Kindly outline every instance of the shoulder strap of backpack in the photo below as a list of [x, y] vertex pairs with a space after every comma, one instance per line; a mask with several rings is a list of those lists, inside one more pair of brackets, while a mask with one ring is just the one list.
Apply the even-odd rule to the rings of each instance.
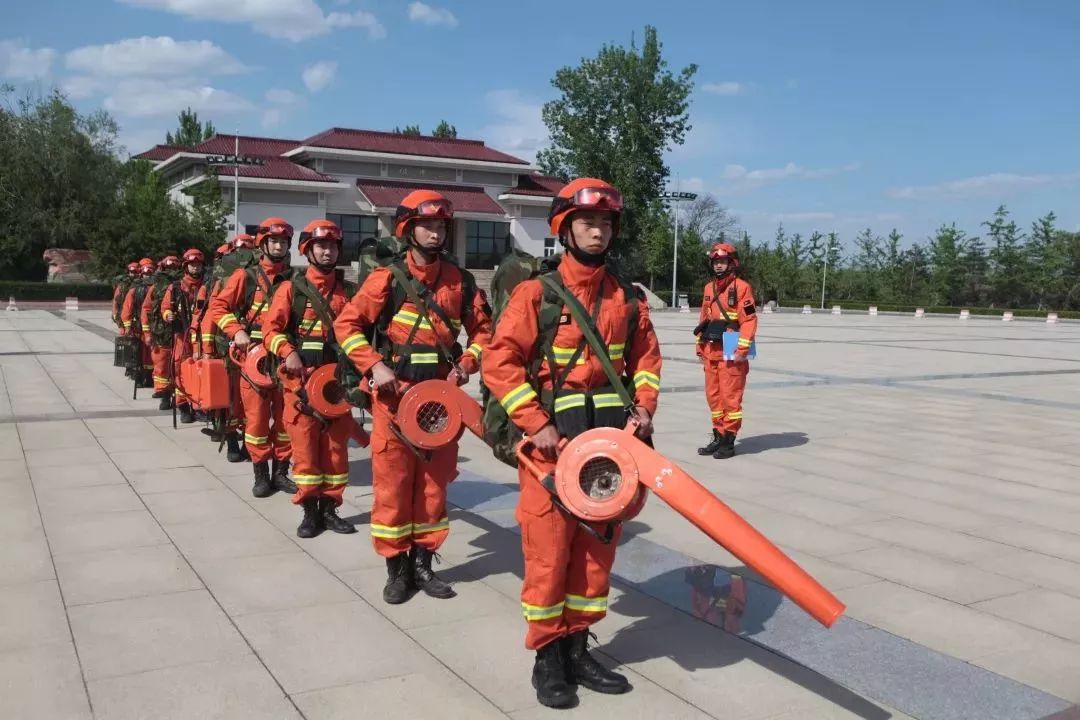
[[[395, 284], [402, 286], [410, 301], [416, 306], [419, 316], [410, 334], [410, 343], [422, 319], [426, 319], [431, 325], [430, 313], [433, 308], [442, 322], [449, 328], [454, 327], [445, 311], [434, 300], [430, 305], [425, 301], [425, 297], [429, 292], [426, 287], [421, 285], [414, 280], [400, 264], [394, 263], [387, 266], [395, 280]], [[447, 362], [453, 365], [454, 361], [453, 355], [449, 348], [442, 342], [437, 333], [433, 331], [437, 346]]]
[[[633, 401], [610, 361], [605, 345], [601, 341], [593, 319], [588, 315], [585, 309], [577, 299], [566, 289], [560, 281], [553, 278], [554, 273], [540, 276], [540, 282], [557, 295], [568, 310], [581, 331], [584, 339], [600, 361], [603, 369], [610, 383], [627, 409], [633, 408]], [[568, 368], [572, 368], [581, 350], [580, 345]], [[599, 295], [597, 305], [599, 309]]]
[[[295, 291], [293, 301], [293, 319], [299, 332], [302, 328], [303, 311], [306, 305], [310, 304], [322, 324], [327, 343], [335, 343], [333, 331], [333, 316], [329, 305], [318, 290], [302, 275], [292, 278], [293, 286]], [[314, 322], [308, 332], [307, 337], [314, 334]], [[302, 343], [306, 338], [301, 338]], [[298, 298], [302, 299], [298, 304]]]

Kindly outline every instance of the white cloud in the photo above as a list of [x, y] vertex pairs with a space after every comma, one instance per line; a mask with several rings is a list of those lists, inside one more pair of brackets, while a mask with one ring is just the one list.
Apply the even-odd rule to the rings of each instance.
[[27, 81], [36, 80], [48, 75], [53, 61], [56, 56], [56, 50], [49, 48], [42, 48], [34, 49], [27, 47], [23, 40], [1, 40], [0, 45], [0, 77]]
[[248, 24], [258, 33], [271, 37], [299, 41], [325, 34], [336, 28], [357, 27], [367, 28], [370, 39], [385, 38], [386, 30], [372, 14], [362, 11], [351, 13], [331, 13], [327, 16], [314, 0], [232, 0], [226, 3], [219, 0], [117, 0], [125, 4], [164, 11], [197, 20]]
[[731, 96], [741, 94], [747, 89], [747, 85], [732, 81], [725, 81], [717, 83], [707, 83], [703, 84], [702, 89], [709, 94], [724, 96]]
[[98, 78], [86, 76], [72, 76], [63, 80], [60, 87], [63, 92], [69, 97], [75, 99], [85, 99], [94, 96], [103, 90], [105, 86], [104, 82]]
[[718, 191], [724, 193], [752, 190], [768, 184], [793, 179], [819, 179], [857, 170], [861, 167], [859, 163], [853, 163], [838, 167], [808, 168], [790, 162], [782, 167], [751, 170], [742, 165], [728, 163], [722, 172], [721, 178], [724, 184]]
[[986, 175], [969, 177], [937, 184], [892, 188], [887, 193], [890, 198], [905, 199], [952, 198], [991, 196], [998, 197], [1031, 188], [1070, 184], [1080, 180], [1080, 171], [1069, 173], [1049, 173], [1030, 175], [1022, 175], [1010, 173], [994, 173]]
[[489, 91], [485, 96], [484, 103], [490, 115], [494, 116], [495, 121], [481, 128], [479, 135], [491, 146], [531, 162], [535, 161], [536, 153], [549, 143], [548, 130], [542, 119], [542, 102], [522, 96], [519, 90], [512, 89]]
[[271, 109], [264, 111], [261, 121], [261, 126], [266, 130], [274, 128], [280, 125], [284, 119], [284, 112], [279, 108], [271, 108]]
[[316, 92], [320, 91], [329, 85], [334, 78], [338, 65], [336, 61], [321, 61], [305, 67], [302, 72], [302, 80], [310, 92]]
[[244, 72], [247, 68], [229, 53], [209, 41], [177, 41], [170, 37], [144, 37], [127, 39], [114, 43], [78, 48], [67, 53], [65, 64], [68, 69], [89, 77], [156, 77], [169, 78], [178, 76], [228, 74]]
[[299, 95], [287, 89], [272, 88], [265, 93], [265, 98], [267, 102], [277, 105], [292, 105], [298, 103], [301, 99]]
[[429, 25], [444, 25], [448, 27], [457, 27], [458, 21], [451, 11], [447, 9], [430, 6], [422, 2], [411, 2], [408, 7], [409, 15], [409, 19], [414, 22], [418, 22]]
[[134, 79], [121, 81], [111, 88], [103, 103], [104, 108], [114, 114], [134, 118], [159, 118], [174, 117], [182, 110], [189, 107], [198, 112], [214, 116], [248, 113], [253, 110], [252, 104], [246, 99], [231, 92], [204, 85], [190, 84], [186, 81], [165, 81], [154, 79]]

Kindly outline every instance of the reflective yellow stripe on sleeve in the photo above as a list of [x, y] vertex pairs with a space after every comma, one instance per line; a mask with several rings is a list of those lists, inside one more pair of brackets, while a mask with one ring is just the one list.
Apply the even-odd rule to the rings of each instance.
[[535, 391], [530, 384], [526, 382], [513, 389], [499, 401], [509, 415], [522, 405], [537, 396]]

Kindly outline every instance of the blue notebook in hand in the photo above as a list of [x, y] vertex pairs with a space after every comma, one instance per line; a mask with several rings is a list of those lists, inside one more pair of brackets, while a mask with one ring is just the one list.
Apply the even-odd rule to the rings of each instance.
[[[730, 361], [735, 360], [735, 353], [738, 346], [739, 333], [732, 331], [723, 333], [723, 353], [725, 361]], [[747, 359], [754, 359], [756, 356], [756, 340], [752, 341], [747, 355]]]

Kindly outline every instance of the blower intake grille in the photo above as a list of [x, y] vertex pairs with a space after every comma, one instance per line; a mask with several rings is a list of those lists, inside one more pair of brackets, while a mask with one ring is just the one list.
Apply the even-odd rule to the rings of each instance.
[[582, 490], [587, 496], [595, 500], [601, 500], [611, 497], [616, 494], [622, 482], [622, 474], [618, 464], [609, 458], [603, 457], [596, 457], [587, 461], [582, 468], [579, 478], [579, 483]]
[[420, 429], [430, 434], [435, 434], [443, 431], [447, 428], [449, 421], [449, 414], [446, 405], [441, 402], [430, 401], [423, 404], [419, 409], [417, 415], [417, 424]]

